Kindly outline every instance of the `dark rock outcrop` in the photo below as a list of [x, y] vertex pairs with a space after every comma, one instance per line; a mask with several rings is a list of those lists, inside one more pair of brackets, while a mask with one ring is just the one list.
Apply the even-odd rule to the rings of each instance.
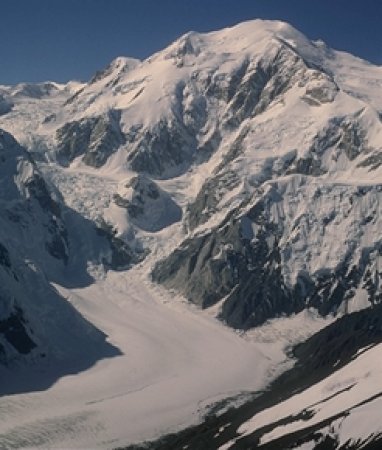
[[144, 175], [140, 174], [129, 181], [125, 186], [125, 192], [123, 196], [119, 194], [114, 195], [113, 200], [116, 205], [126, 210], [131, 222], [140, 229], [150, 232], [157, 232], [181, 220], [182, 216], [182, 210], [170, 196], [168, 193], [163, 190], [155, 183]]
[[112, 110], [106, 115], [67, 123], [62, 128], [58, 129], [56, 134], [57, 142], [57, 157], [59, 162], [64, 165], [68, 165], [77, 157], [83, 155], [83, 160], [87, 165], [98, 168], [105, 164], [107, 160], [119, 147], [125, 143], [125, 138], [120, 128], [120, 117], [119, 112]]
[[[226, 217], [219, 225], [201, 233], [190, 236], [169, 256], [155, 266], [152, 274], [153, 280], [182, 293], [192, 302], [205, 309], [223, 300], [219, 317], [232, 327], [246, 329], [262, 324], [268, 319], [300, 312], [303, 308], [315, 307], [322, 316], [335, 312], [340, 308], [346, 308], [358, 289], [363, 289], [367, 294], [370, 304], [378, 304], [382, 299], [382, 293], [379, 281], [381, 274], [376, 266], [376, 262], [382, 255], [382, 246], [378, 240], [373, 247], [364, 248], [359, 259], [354, 254], [354, 248], [350, 245], [346, 258], [336, 267], [311, 273], [301, 269], [292, 285], [286, 278], [284, 267], [291, 251], [290, 242], [283, 237], [286, 232], [282, 217], [278, 221], [270, 218], [270, 210], [278, 204], [282, 197], [276, 187], [262, 195], [260, 189], [256, 195], [263, 196], [249, 208], [244, 206], [229, 211]], [[297, 233], [299, 226], [306, 227], [297, 220], [293, 226]], [[369, 222], [374, 220], [379, 211], [375, 210], [369, 218]]]

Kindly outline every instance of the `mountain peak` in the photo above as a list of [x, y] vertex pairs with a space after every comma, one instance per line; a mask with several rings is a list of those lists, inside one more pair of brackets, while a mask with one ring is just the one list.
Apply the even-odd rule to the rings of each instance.
[[109, 78], [107, 79], [112, 79], [117, 77], [123, 73], [126, 73], [133, 69], [139, 65], [141, 61], [137, 59], [123, 56], [119, 56], [114, 59], [107, 67], [102, 70], [97, 71], [91, 79], [89, 83], [92, 84], [104, 79]]
[[220, 65], [224, 59], [232, 58], [234, 54], [236, 59], [247, 55], [253, 59], [257, 55], [263, 55], [267, 53], [272, 45], [285, 45], [292, 49], [302, 57], [315, 63], [322, 59], [321, 55], [322, 51], [320, 47], [315, 45], [304, 35], [286, 22], [256, 19], [237, 24], [221, 30], [204, 33], [200, 33], [193, 31], [186, 33], [164, 50], [159, 52], [153, 57], [149, 58], [149, 61], [160, 59], [174, 59], [177, 66], [182, 67], [189, 64], [196, 58], [199, 64], [203, 59], [206, 63], [217, 61]]

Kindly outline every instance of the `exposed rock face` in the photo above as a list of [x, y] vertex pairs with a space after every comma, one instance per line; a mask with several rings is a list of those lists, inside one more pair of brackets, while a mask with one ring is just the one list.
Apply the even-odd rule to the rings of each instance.
[[[33, 248], [41, 262], [47, 257], [45, 251], [54, 258], [64, 263], [68, 261], [68, 249], [67, 232], [61, 216], [61, 209], [53, 191], [49, 189], [33, 161], [28, 154], [13, 138], [10, 134], [0, 131], [0, 169], [2, 174], [2, 191], [0, 195], [0, 205], [4, 221], [3, 228], [4, 232], [9, 232], [9, 240], [22, 249], [29, 249]], [[31, 241], [26, 231], [28, 228], [35, 238]], [[48, 268], [50, 263], [46, 263]]]
[[117, 236], [117, 231], [109, 224], [103, 220], [97, 225], [97, 233], [101, 236], [105, 238], [109, 246], [109, 250], [107, 256], [103, 257], [102, 261], [106, 268], [114, 270], [124, 270], [128, 269], [133, 265], [141, 261], [147, 255], [143, 254], [137, 254], [124, 240]]
[[[154, 280], [165, 283], [168, 287], [180, 290], [192, 301], [203, 307], [208, 307], [225, 298], [221, 317], [230, 325], [239, 328], [248, 328], [264, 322], [275, 309], [284, 314], [301, 308], [301, 299], [292, 297], [285, 286], [280, 268], [281, 259], [277, 243], [277, 231], [270, 226], [261, 227], [261, 218], [255, 209], [240, 220], [227, 218], [218, 230], [203, 236], [187, 241], [163, 264], [159, 263], [153, 273]], [[250, 216], [259, 227], [256, 245], [252, 245], [249, 236], [242, 235], [242, 223], [246, 227], [250, 226]]]
[[[51, 363], [76, 362], [80, 361], [85, 367], [92, 364], [100, 357], [117, 354], [116, 349], [106, 343], [106, 336], [85, 320], [80, 315], [72, 306], [53, 289], [36, 263], [32, 261], [32, 252], [28, 261], [24, 261], [17, 249], [0, 245], [0, 364], [11, 367], [15, 365], [19, 366], [24, 362], [43, 364], [45, 360]], [[62, 369], [58, 369], [56, 376], [60, 374]], [[47, 379], [45, 383], [53, 382]], [[1, 388], [7, 390], [7, 385]]]
[[8, 99], [2, 95], [0, 93], [0, 116], [8, 113], [12, 110], [13, 106], [13, 103]]
[[123, 134], [121, 131], [119, 123], [119, 113], [115, 111], [112, 111], [107, 118], [103, 117], [98, 119], [92, 128], [88, 148], [82, 160], [88, 165], [94, 167], [101, 167], [107, 160], [112, 153], [125, 143], [125, 139]]
[[365, 167], [369, 168], [370, 171], [373, 171], [381, 167], [382, 163], [382, 152], [376, 151], [371, 155], [366, 158], [361, 162], [360, 162], [358, 167]]
[[57, 154], [60, 162], [67, 165], [77, 157], [85, 153], [86, 152], [90, 141], [91, 131], [95, 124], [95, 119], [91, 120], [90, 119], [79, 122], [69, 122], [57, 131], [56, 136], [57, 136], [58, 146]]
[[117, 150], [126, 141], [119, 126], [119, 113], [115, 111], [110, 111], [108, 115], [68, 123], [57, 131], [57, 138], [58, 144], [57, 151], [57, 155], [60, 162], [67, 165], [77, 157], [83, 155], [83, 161], [88, 165], [94, 167], [100, 167], [104, 164], [111, 154]]
[[0, 359], [6, 362], [6, 347], [11, 346], [17, 353], [24, 355], [28, 354], [37, 346], [30, 337], [31, 331], [27, 332], [27, 324], [24, 318], [22, 310], [16, 306], [15, 309], [6, 319], [0, 320], [0, 339], [4, 342], [0, 346]]
[[[265, 192], [258, 191], [253, 206], [246, 205], [229, 212], [226, 217], [218, 226], [188, 238], [167, 259], [158, 263], [153, 272], [154, 280], [182, 293], [191, 301], [205, 308], [223, 300], [220, 317], [233, 327], [246, 329], [258, 325], [271, 318], [296, 313], [307, 307], [315, 307], [323, 316], [341, 308], [352, 309], [352, 301], [357, 291], [363, 290], [371, 305], [382, 301], [378, 265], [382, 255], [382, 246], [377, 236], [369, 236], [364, 227], [377, 227], [381, 219], [380, 201], [382, 192], [379, 188], [367, 188], [359, 190], [327, 188], [325, 199], [317, 193], [313, 194], [310, 184], [301, 179], [302, 184], [296, 190], [277, 183]], [[341, 235], [354, 226], [360, 227], [357, 241], [346, 244], [341, 248], [326, 241], [328, 235]], [[297, 215], [294, 209], [303, 207], [292, 200], [296, 193], [309, 198], [312, 203]], [[324, 270], [316, 270], [320, 267], [315, 259], [320, 254], [329, 263]], [[374, 204], [366, 218], [363, 214], [362, 209], [365, 204]], [[322, 230], [317, 238], [317, 229]]]
[[191, 230], [195, 229], [199, 225], [206, 222], [210, 218], [219, 211], [219, 204], [224, 198], [226, 192], [235, 189], [240, 183], [240, 179], [234, 171], [224, 171], [215, 177], [207, 179], [201, 188], [194, 202], [189, 205], [188, 204], [186, 220], [187, 227]]
[[162, 178], [166, 178], [180, 173], [190, 166], [193, 159], [193, 153], [196, 146], [195, 138], [191, 135], [183, 125], [175, 120], [170, 123], [162, 121], [157, 124], [153, 130], [144, 130], [135, 135], [131, 145], [133, 149], [128, 155], [128, 161], [132, 169], [137, 172], [146, 173], [155, 177]]
[[30, 197], [30, 201], [36, 200], [42, 211], [49, 213], [49, 218], [46, 225], [50, 238], [46, 240], [45, 247], [50, 255], [59, 260], [62, 260], [66, 265], [69, 256], [67, 231], [61, 217], [61, 209], [58, 203], [52, 197], [43, 178], [38, 173], [34, 173], [31, 177], [25, 180], [25, 186]]
[[309, 63], [306, 61], [284, 42], [280, 41], [277, 45], [270, 46], [268, 55], [256, 62], [245, 61], [243, 65], [234, 75], [231, 79], [227, 90], [224, 90], [223, 98], [228, 102], [228, 108], [225, 119], [226, 126], [237, 126], [248, 117], [252, 117], [265, 111], [276, 98], [282, 99], [284, 94], [295, 85], [306, 86], [306, 97], [319, 104], [333, 101], [338, 88], [335, 83], [327, 74], [310, 67]]
[[43, 83], [34, 84], [30, 83], [22, 83], [16, 86], [12, 93], [14, 97], [28, 97], [34, 99], [41, 99], [50, 95], [54, 92], [58, 90], [58, 86], [55, 83], [45, 82]]
[[[278, 243], [280, 237], [276, 226], [266, 222], [264, 218], [264, 206], [259, 204], [242, 217], [228, 216], [218, 228], [204, 235], [187, 240], [164, 262], [158, 264], [153, 273], [154, 280], [181, 291], [192, 301], [203, 307], [208, 307], [225, 298], [221, 316], [229, 325], [239, 328], [248, 328], [263, 322], [273, 315], [272, 311], [278, 311], [279, 314], [292, 312], [302, 308], [302, 299], [288, 290], [283, 279], [281, 268], [281, 258]], [[257, 227], [256, 240], [253, 243], [254, 235], [251, 226]]]
[[[0, 287], [0, 363], [11, 366], [15, 361], [32, 360], [41, 360], [46, 357], [56, 359], [69, 359], [84, 357], [81, 353], [86, 348], [92, 354], [92, 345], [100, 345], [103, 350], [113, 353], [113, 349], [105, 344], [105, 336], [84, 320], [75, 309], [52, 288], [48, 280], [55, 280], [58, 275], [65, 272], [77, 249], [73, 249], [65, 218], [69, 212], [55, 189], [46, 182], [36, 165], [24, 148], [8, 133], [1, 130], [0, 135]], [[97, 357], [95, 353], [88, 359], [94, 362]]]

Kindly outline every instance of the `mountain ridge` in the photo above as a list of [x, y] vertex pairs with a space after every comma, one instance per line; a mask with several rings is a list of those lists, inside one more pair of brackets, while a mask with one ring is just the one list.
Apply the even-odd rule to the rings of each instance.
[[[122, 348], [108, 347], [108, 337], [98, 330], [88, 333], [86, 324], [77, 326], [78, 339], [88, 343], [103, 342], [105, 351], [92, 361], [129, 352], [121, 330], [123, 320], [132, 327], [132, 319], [122, 318], [115, 323], [118, 334], [113, 335], [113, 325], [119, 313], [136, 315], [147, 328], [141, 309], [151, 318], [150, 307], [162, 312], [164, 324], [173, 317], [163, 306], [177, 298], [201, 309], [201, 316], [220, 320], [212, 329], [227, 325], [246, 336], [259, 329], [315, 311], [322, 320], [345, 320], [365, 311], [373, 315], [381, 301], [382, 249], [382, 118], [382, 68], [345, 53], [332, 50], [320, 41], [312, 42], [287, 23], [256, 20], [211, 33], [188, 32], [172, 44], [143, 61], [120, 57], [86, 83], [0, 86], [0, 127], [8, 131], [0, 133], [0, 156], [3, 169], [1, 204], [4, 210], [0, 247], [0, 272], [9, 291], [14, 291], [20, 273], [12, 268], [26, 264], [25, 272], [38, 288], [42, 300], [46, 292], [65, 303], [60, 291], [77, 300], [79, 311], [105, 327]], [[14, 357], [29, 366], [22, 350], [39, 351], [44, 348], [43, 338], [34, 340], [30, 330], [39, 326], [37, 314], [28, 319], [28, 282], [20, 288], [24, 301], [0, 315], [0, 343], [12, 357], [3, 356], [5, 365]], [[15, 322], [22, 336], [18, 354], [10, 352], [9, 343], [1, 344]], [[188, 314], [183, 311], [189, 337], [193, 329]], [[244, 364], [246, 344], [240, 344], [240, 364]], [[101, 302], [102, 294], [110, 300], [110, 313]], [[76, 309], [70, 305], [67, 314], [75, 321]], [[179, 330], [168, 336], [158, 325], [165, 339], [175, 338]], [[236, 344], [223, 332], [232, 352]], [[16, 202], [19, 206], [19, 220], [15, 220]], [[138, 285], [147, 296], [140, 299]], [[108, 295], [107, 288], [116, 298], [116, 304]], [[368, 349], [373, 356], [380, 349]], [[346, 366], [338, 377], [346, 376]], [[203, 367], [208, 358], [202, 354]]]

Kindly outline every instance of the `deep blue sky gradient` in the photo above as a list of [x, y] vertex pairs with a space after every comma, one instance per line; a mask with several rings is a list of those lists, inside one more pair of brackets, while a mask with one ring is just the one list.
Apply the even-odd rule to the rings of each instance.
[[71, 79], [88, 80], [96, 70], [108, 64], [114, 57], [122, 55], [143, 58], [163, 48], [186, 31], [209, 31], [232, 25], [242, 21], [257, 18], [286, 20], [312, 39], [322, 39], [333, 48], [349, 51], [382, 66], [382, 0], [0, 0], [0, 84], [12, 84], [22, 81], [33, 82], [47, 80], [66, 81]]

